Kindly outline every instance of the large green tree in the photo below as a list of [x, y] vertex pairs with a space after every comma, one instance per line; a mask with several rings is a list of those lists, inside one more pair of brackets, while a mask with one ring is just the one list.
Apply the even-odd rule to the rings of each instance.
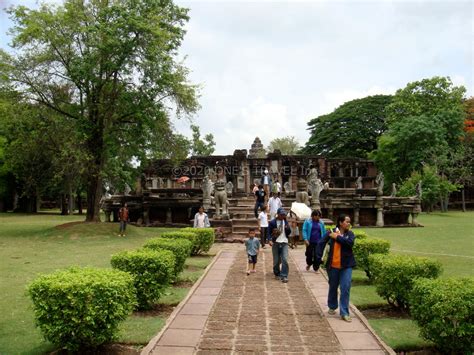
[[[194, 112], [198, 107], [196, 96], [196, 86], [190, 84], [187, 79], [188, 71], [178, 59], [178, 50], [185, 34], [184, 25], [188, 19], [187, 10], [176, 5], [170, 0], [150, 0], [146, 1], [124, 0], [66, 0], [62, 6], [42, 4], [36, 11], [22, 6], [11, 8], [9, 12], [15, 25], [12, 29], [14, 51], [9, 55], [3, 52], [1, 69], [26, 99], [40, 104], [56, 112], [64, 119], [73, 121], [86, 158], [88, 207], [86, 221], [99, 221], [99, 204], [108, 167], [118, 169], [132, 159], [143, 161], [159, 147], [168, 149], [167, 141], [172, 141], [173, 133], [170, 127], [170, 116], [174, 111], [179, 115]], [[110, 164], [117, 158], [122, 164]]]
[[437, 76], [409, 83], [402, 89], [397, 90], [390, 105], [387, 107], [389, 124], [396, 121], [412, 117], [416, 117], [422, 115], [429, 117], [443, 117], [438, 114], [443, 114], [448, 111], [454, 111], [462, 116], [463, 112], [463, 98], [466, 91], [463, 86], [455, 86], [449, 77], [442, 77]]
[[273, 152], [275, 150], [280, 150], [281, 153], [285, 155], [293, 155], [298, 153], [300, 149], [300, 145], [297, 139], [293, 136], [286, 136], [288, 137], [277, 138], [273, 139], [269, 144], [267, 148], [268, 153], [269, 152]]
[[308, 122], [308, 128], [312, 133], [302, 152], [308, 154], [316, 154], [328, 157], [336, 157], [340, 158], [355, 157], [366, 158], [368, 154], [377, 148], [377, 139], [386, 129], [387, 106], [391, 103], [392, 97], [388, 95], [375, 95], [347, 102], [337, 108], [331, 113], [317, 117]]
[[379, 138], [378, 148], [372, 156], [375, 160], [377, 165], [384, 173], [389, 183], [394, 182], [398, 183], [409, 177], [413, 171], [421, 171], [423, 164], [433, 165], [443, 175], [442, 169], [438, 161], [445, 161], [447, 157], [458, 149], [464, 134], [463, 129], [465, 114], [462, 100], [462, 96], [465, 91], [464, 87], [455, 87], [448, 78], [435, 77], [408, 84], [404, 89], [398, 90], [388, 108], [389, 113], [388, 130]]

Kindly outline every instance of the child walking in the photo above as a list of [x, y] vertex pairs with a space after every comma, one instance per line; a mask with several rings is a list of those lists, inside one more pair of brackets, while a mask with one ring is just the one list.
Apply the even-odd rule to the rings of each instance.
[[260, 248], [260, 241], [256, 238], [255, 237], [256, 232], [254, 228], [250, 228], [248, 233], [249, 237], [245, 242], [246, 251], [247, 251], [248, 264], [246, 274], [247, 272], [247, 277], [251, 272], [254, 273], [256, 272], [257, 255], [258, 255]]
[[299, 239], [299, 230], [296, 219], [292, 219], [290, 223], [290, 227], [291, 231], [289, 240], [291, 249], [296, 248], [297, 248], [297, 243]]

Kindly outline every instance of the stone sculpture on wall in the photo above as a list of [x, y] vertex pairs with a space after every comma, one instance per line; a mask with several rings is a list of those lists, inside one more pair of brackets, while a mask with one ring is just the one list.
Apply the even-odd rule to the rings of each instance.
[[211, 205], [211, 195], [213, 187], [213, 183], [212, 182], [209, 178], [210, 177], [206, 175], [203, 179], [201, 186], [201, 187], [203, 194], [203, 206], [206, 211]]
[[363, 188], [362, 177], [363, 176], [359, 176], [356, 181], [356, 189], [361, 189]]
[[216, 210], [216, 215], [217, 217], [222, 216], [227, 216], [227, 206], [228, 202], [227, 197], [226, 186], [225, 181], [221, 179], [217, 181], [216, 182], [214, 186], [215, 189], [214, 194], [214, 202]]
[[384, 181], [384, 176], [382, 172], [380, 172], [377, 176], [375, 182], [377, 189], [377, 195], [383, 195]]
[[392, 183], [392, 187], [391, 194], [390, 196], [392, 197], [396, 197], [397, 193], [396, 183]]
[[307, 184], [306, 180], [302, 179], [299, 179], [297, 184], [296, 201], [296, 202], [305, 204], [308, 206], [310, 206], [309, 196], [307, 190]]

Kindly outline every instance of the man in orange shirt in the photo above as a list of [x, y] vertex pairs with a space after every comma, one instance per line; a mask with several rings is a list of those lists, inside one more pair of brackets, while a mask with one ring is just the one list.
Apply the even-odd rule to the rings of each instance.
[[317, 250], [317, 267], [320, 264], [325, 246], [329, 241], [330, 247], [326, 267], [329, 279], [328, 305], [329, 309], [328, 314], [335, 314], [338, 307], [338, 288], [340, 288], [340, 297], [339, 302], [340, 316], [344, 321], [351, 322], [349, 311], [349, 300], [352, 274], [352, 270], [356, 264], [352, 249], [354, 244], [355, 237], [353, 233], [350, 229], [350, 217], [342, 213], [338, 218], [336, 228], [323, 239], [319, 242]]
[[129, 211], [126, 203], [125, 202], [122, 208], [120, 208], [118, 215], [119, 215], [120, 227], [120, 232], [119, 236], [125, 237], [125, 233], [127, 222], [129, 222]]

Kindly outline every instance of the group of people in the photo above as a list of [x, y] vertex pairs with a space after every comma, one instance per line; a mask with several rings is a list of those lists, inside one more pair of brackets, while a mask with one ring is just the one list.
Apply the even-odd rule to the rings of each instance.
[[[329, 250], [325, 267], [327, 271], [329, 282], [328, 302], [329, 314], [335, 314], [338, 307], [341, 318], [345, 321], [351, 322], [349, 311], [349, 300], [352, 275], [352, 269], [356, 266], [354, 255], [352, 250], [355, 238], [354, 234], [350, 229], [350, 217], [344, 214], [340, 215], [337, 220], [336, 227], [332, 229], [326, 229], [319, 210], [314, 210], [311, 214], [311, 218], [305, 220], [302, 230], [303, 239], [306, 247], [306, 270], [310, 271], [311, 267], [317, 272], [322, 263], [324, 251], [329, 243]], [[260, 229], [249, 229], [249, 237], [245, 242], [248, 260], [247, 275], [256, 272], [257, 257], [261, 249], [265, 248], [266, 241], [272, 249], [274, 277], [284, 283], [288, 282], [289, 269], [288, 262], [288, 250], [291, 243], [291, 236], [295, 234], [294, 230], [298, 228], [295, 221], [288, 222], [286, 210], [281, 207], [277, 210], [275, 217], [268, 222], [265, 205], [258, 216]], [[260, 231], [261, 240], [255, 237]], [[338, 301], [338, 287], [340, 291], [340, 296]], [[290, 223], [295, 223], [292, 227]]]

